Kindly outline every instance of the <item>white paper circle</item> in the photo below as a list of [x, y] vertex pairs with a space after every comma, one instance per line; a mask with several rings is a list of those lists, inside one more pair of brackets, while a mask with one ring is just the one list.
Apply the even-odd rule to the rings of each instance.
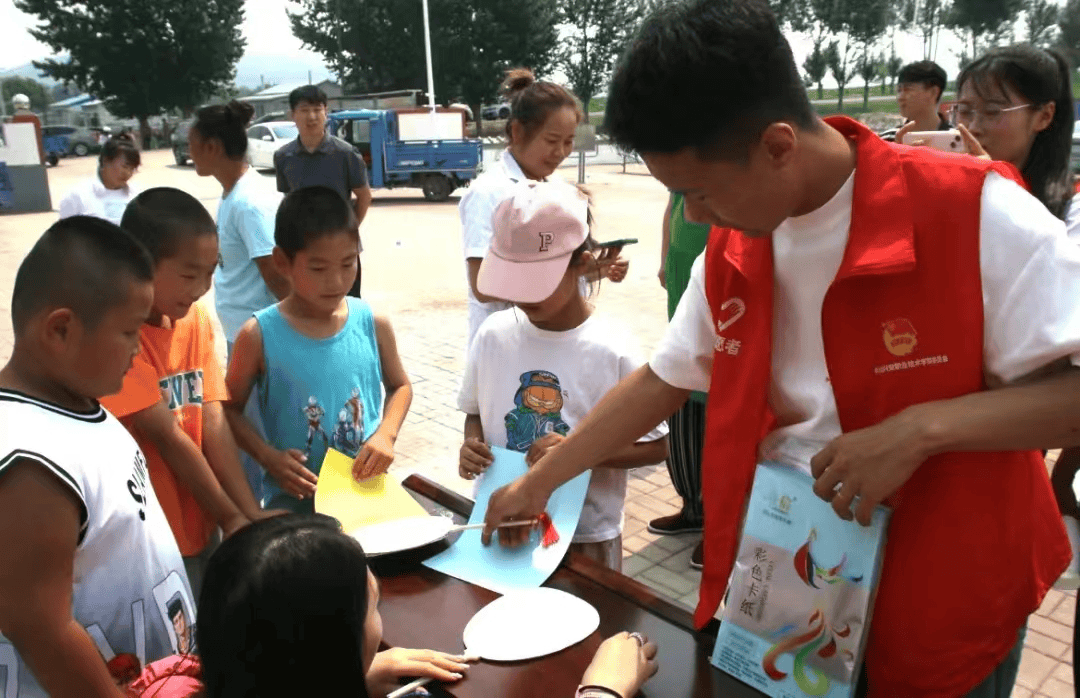
[[472, 618], [464, 629], [463, 637], [466, 654], [479, 656], [492, 661], [516, 661], [541, 657], [561, 650], [586, 638], [598, 628], [600, 619], [597, 610], [590, 604], [568, 593], [554, 589], [541, 587], [533, 589], [511, 592], [487, 605]]
[[375, 556], [417, 548], [430, 544], [446, 536], [453, 523], [450, 519], [440, 516], [422, 516], [385, 521], [360, 527], [349, 534], [360, 542], [367, 556]]

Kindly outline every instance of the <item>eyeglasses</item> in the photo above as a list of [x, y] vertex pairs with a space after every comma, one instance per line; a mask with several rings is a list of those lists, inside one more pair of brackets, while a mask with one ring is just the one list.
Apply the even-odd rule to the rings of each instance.
[[952, 121], [954, 125], [958, 123], [971, 124], [977, 116], [980, 118], [983, 124], [988, 125], [995, 124], [1001, 117], [1004, 113], [1027, 108], [1034, 106], [1031, 104], [1023, 104], [1005, 108], [990, 106], [982, 109], [978, 109], [965, 105], [954, 105], [951, 111]]

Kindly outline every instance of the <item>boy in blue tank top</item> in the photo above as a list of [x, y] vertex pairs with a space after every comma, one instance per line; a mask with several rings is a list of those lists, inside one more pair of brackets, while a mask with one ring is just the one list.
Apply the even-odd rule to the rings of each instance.
[[[226, 407], [229, 421], [238, 442], [264, 469], [264, 502], [300, 513], [312, 512], [318, 473], [328, 447], [336, 448], [354, 458], [353, 475], [358, 481], [386, 471], [394, 459], [394, 444], [411, 402], [412, 388], [397, 351], [394, 332], [387, 317], [374, 314], [366, 301], [346, 295], [356, 278], [359, 237], [356, 215], [335, 191], [319, 186], [292, 191], [283, 201], [276, 215], [274, 262], [293, 285], [290, 294], [279, 303], [256, 313], [237, 334], [226, 380], [231, 398]], [[264, 440], [243, 415], [243, 407], [255, 388], [268, 434]]]

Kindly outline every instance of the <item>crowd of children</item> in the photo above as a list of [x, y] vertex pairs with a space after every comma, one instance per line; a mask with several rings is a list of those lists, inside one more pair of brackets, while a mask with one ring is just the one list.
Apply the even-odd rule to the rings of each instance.
[[[615, 71], [607, 127], [620, 145], [639, 153], [692, 219], [714, 226], [706, 250], [691, 267], [669, 331], [652, 361], [644, 363], [630, 334], [591, 305], [588, 282], [625, 276], [625, 261], [594, 243], [588, 194], [551, 176], [582, 113], [570, 93], [517, 72], [510, 142], [500, 174], [461, 202], [470, 290], [470, 345], [457, 405], [466, 414], [458, 473], [471, 481], [492, 465], [494, 446], [525, 454], [529, 474], [492, 496], [485, 539], [502, 520], [538, 516], [554, 487], [586, 469], [593, 473], [571, 549], [619, 571], [627, 471], [668, 457], [666, 419], [699, 390], [710, 414], [700, 484], [706, 516], [699, 625], [713, 617], [723, 592], [754, 464], [762, 457], [803, 469], [842, 518], [863, 520], [881, 500], [895, 508], [860, 695], [1006, 696], [1014, 681], [1027, 618], [1068, 562], [1069, 549], [1037, 447], [1079, 447], [1080, 251], [1066, 235], [1080, 232], [1080, 200], [1066, 166], [1073, 105], [1067, 62], [1056, 52], [1025, 46], [991, 50], [960, 73], [954, 118], [974, 158], [955, 158], [889, 144], [854, 121], [814, 115], [774, 16], [760, 0], [694, 0], [657, 11]], [[357, 481], [388, 471], [414, 393], [389, 319], [349, 293], [357, 279], [360, 245], [358, 211], [336, 190], [315, 185], [290, 190], [277, 209], [271, 248], [263, 218], [259, 248], [223, 252], [226, 233], [246, 242], [242, 130], [251, 110], [234, 105], [202, 109], [191, 143], [200, 174], [216, 176], [233, 200], [218, 223], [195, 197], [174, 188], [153, 188], [132, 197], [118, 222], [72, 214], [49, 227], [20, 264], [12, 295], [14, 353], [0, 372], [0, 667], [6, 696], [329, 696], [345, 681], [361, 695], [384, 696], [406, 676], [460, 680], [470, 658], [422, 650], [380, 651], [379, 586], [358, 543], [313, 510], [320, 466], [330, 447], [349, 455]], [[225, 255], [250, 265], [281, 300], [230, 316], [228, 367], [216, 355], [213, 322], [201, 303]], [[629, 698], [655, 670], [656, 645], [624, 633], [606, 641], [582, 680], [584, 695]], [[655, 99], [691, 99], [695, 115], [676, 133], [646, 113]], [[1080, 514], [1069, 490], [1080, 451], [1066, 450], [1054, 482], [1063, 513]], [[933, 360], [911, 360], [889, 340], [898, 333], [933, 350]], [[929, 78], [934, 106], [940, 101], [939, 73], [925, 66], [906, 75]], [[714, 75], [723, 90], [695, 90], [701, 74]], [[242, 452], [258, 465], [256, 484], [244, 472]], [[900, 141], [927, 116], [889, 136]], [[258, 405], [263, 424], [253, 424], [248, 402]]]

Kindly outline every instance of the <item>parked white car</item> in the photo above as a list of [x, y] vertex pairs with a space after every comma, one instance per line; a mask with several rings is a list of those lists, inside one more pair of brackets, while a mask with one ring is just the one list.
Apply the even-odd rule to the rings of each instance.
[[254, 125], [247, 130], [248, 142], [248, 157], [253, 168], [260, 169], [274, 169], [274, 154], [282, 147], [291, 141], [296, 139], [298, 135], [298, 130], [294, 122], [282, 121], [277, 121]]

